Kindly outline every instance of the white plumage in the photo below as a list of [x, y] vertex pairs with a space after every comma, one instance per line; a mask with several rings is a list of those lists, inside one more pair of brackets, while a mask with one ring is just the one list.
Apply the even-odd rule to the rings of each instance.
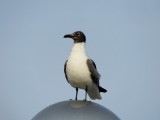
[[83, 43], [76, 43], [74, 44], [69, 57], [68, 60], [66, 67], [66, 69], [68, 81], [71, 85], [72, 86], [76, 88], [77, 87], [82, 89], [86, 89], [86, 85], [88, 88], [88, 95], [89, 95], [91, 99], [101, 99], [101, 96], [99, 92], [98, 87], [92, 80], [90, 75], [91, 75], [86, 62], [87, 60], [88, 59], [89, 59], [85, 51], [85, 43], [81, 42]]

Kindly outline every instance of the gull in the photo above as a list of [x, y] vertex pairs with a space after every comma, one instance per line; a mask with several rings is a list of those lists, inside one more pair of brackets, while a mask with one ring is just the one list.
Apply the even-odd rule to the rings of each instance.
[[88, 56], [85, 49], [86, 38], [83, 32], [79, 31], [77, 31], [71, 34], [64, 35], [64, 38], [69, 38], [73, 39], [73, 46], [70, 54], [68, 58], [68, 61], [67, 59], [64, 66], [64, 70], [65, 76], [69, 84], [76, 89], [76, 95], [75, 100], [77, 100], [78, 93], [78, 89], [84, 89], [85, 91], [85, 99], [83, 100], [87, 100], [87, 93], [92, 100], [98, 99], [102, 99], [100, 92], [107, 92], [107, 90], [101, 87], [99, 82], [100, 76], [100, 74], [98, 73], [96, 65], [94, 61], [90, 58]]

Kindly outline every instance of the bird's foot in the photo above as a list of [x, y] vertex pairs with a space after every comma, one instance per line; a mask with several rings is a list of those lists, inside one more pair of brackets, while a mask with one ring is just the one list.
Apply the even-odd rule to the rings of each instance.
[[76, 98], [75, 100], [77, 101], [79, 99]]
[[83, 99], [83, 101], [87, 101], [87, 99]]

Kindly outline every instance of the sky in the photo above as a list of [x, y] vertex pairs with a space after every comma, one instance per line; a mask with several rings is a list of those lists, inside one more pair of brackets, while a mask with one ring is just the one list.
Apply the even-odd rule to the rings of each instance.
[[[133, 120], [137, 119], [142, 120], [160, 120], [160, 33], [160, 0], [101, 0], [97, 1], [85, 0], [80, 0], [78, 1], [72, 0], [65, 1], [59, 0], [2, 0], [0, 2], [0, 120], [28, 120], [32, 118], [40, 111], [50, 105], [62, 101], [72, 99], [75, 97], [75, 89], [70, 86], [65, 79], [63, 70], [64, 68], [64, 64], [68, 57], [73, 44], [72, 39], [64, 39], [63, 36], [78, 30], [84, 32], [87, 40], [86, 45], [87, 55], [94, 60], [101, 75], [100, 85], [108, 90], [106, 94], [101, 93], [103, 100], [95, 100], [93, 101], [108, 108], [123, 120]], [[78, 99], [84, 99], [84, 91], [80, 89]]]

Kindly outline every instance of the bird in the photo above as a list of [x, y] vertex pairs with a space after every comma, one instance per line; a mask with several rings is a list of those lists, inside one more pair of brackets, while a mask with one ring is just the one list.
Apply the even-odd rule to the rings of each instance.
[[102, 99], [100, 92], [107, 92], [107, 90], [105, 88], [101, 87], [99, 82], [100, 78], [100, 74], [98, 72], [95, 62], [90, 58], [88, 56], [85, 49], [86, 38], [85, 34], [81, 31], [77, 31], [70, 34], [68, 34], [64, 35], [64, 38], [69, 38], [73, 39], [73, 46], [71, 50], [70, 54], [64, 65], [64, 69], [65, 77], [67, 81], [72, 87], [76, 89], [76, 93], [75, 100], [77, 100], [78, 93], [78, 89], [84, 89], [85, 91], [85, 102], [87, 99], [87, 93], [92, 100], [98, 99]]

